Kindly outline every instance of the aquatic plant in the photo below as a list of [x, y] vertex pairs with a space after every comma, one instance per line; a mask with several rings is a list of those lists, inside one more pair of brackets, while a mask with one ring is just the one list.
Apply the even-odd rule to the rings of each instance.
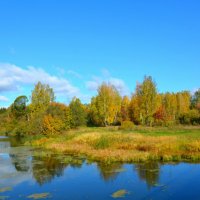
[[37, 193], [35, 194], [34, 194], [27, 196], [27, 198], [34, 199], [45, 199], [49, 197], [50, 197], [50, 193]]
[[4, 188], [0, 188], [0, 193], [6, 192], [7, 191], [11, 191], [13, 189], [10, 187], [2, 187]]
[[119, 190], [115, 192], [111, 195], [113, 198], [118, 198], [125, 197], [126, 194], [130, 194], [129, 193], [127, 190], [123, 189]]

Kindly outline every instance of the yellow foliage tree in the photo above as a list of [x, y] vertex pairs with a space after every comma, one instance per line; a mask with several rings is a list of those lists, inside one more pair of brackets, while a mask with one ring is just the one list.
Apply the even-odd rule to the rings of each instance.
[[91, 120], [98, 125], [102, 125], [105, 126], [113, 124], [117, 122], [120, 113], [121, 103], [121, 97], [119, 93], [116, 88], [112, 85], [111, 84], [103, 83], [98, 89], [98, 95], [92, 99], [90, 107], [91, 117], [92, 118]]

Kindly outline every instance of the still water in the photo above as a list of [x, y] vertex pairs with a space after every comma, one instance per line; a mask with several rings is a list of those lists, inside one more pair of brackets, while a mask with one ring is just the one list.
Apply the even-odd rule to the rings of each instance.
[[19, 139], [0, 137], [0, 199], [34, 199], [77, 200], [89, 200], [136, 199], [144, 200], [169, 199], [171, 200], [176, 199], [192, 199], [190, 200], [200, 199], [200, 164], [184, 163], [165, 163], [151, 162], [139, 164], [125, 164], [117, 163], [109, 165], [105, 165], [101, 163], [90, 163], [83, 157], [73, 157], [68, 155], [58, 154], [48, 151], [23, 146]]

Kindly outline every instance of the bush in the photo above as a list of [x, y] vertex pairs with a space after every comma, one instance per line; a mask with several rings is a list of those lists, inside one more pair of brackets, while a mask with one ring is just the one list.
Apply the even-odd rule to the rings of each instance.
[[190, 124], [195, 125], [200, 124], [200, 115], [198, 111], [199, 110], [192, 109], [194, 110], [191, 110], [187, 113], [186, 114], [182, 114], [179, 118], [181, 124]]
[[52, 115], [45, 115], [43, 119], [43, 133], [49, 135], [54, 135], [60, 133], [63, 129], [64, 131], [65, 125], [65, 124], [62, 120], [57, 117], [52, 117]]
[[119, 127], [121, 130], [133, 130], [134, 128], [134, 123], [131, 121], [124, 121], [120, 124], [122, 125]]

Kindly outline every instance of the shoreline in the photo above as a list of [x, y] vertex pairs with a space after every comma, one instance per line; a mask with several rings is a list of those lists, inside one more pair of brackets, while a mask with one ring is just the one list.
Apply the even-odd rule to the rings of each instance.
[[99, 161], [107, 163], [116, 162], [128, 162], [161, 161], [190, 161], [194, 162], [196, 161], [200, 161], [200, 128], [192, 129], [168, 131], [164, 132], [150, 133], [139, 133], [132, 131], [125, 132], [117, 130], [110, 131], [106, 129], [97, 129], [94, 131], [91, 129], [72, 131], [68, 133], [58, 136], [54, 137], [49, 137], [41, 136], [41, 138], [37, 139], [34, 138], [30, 141], [27, 140], [25, 144], [37, 147], [41, 147], [47, 149], [59, 152], [64, 153], [75, 155], [82, 155], [86, 156], [89, 160], [94, 161]]

